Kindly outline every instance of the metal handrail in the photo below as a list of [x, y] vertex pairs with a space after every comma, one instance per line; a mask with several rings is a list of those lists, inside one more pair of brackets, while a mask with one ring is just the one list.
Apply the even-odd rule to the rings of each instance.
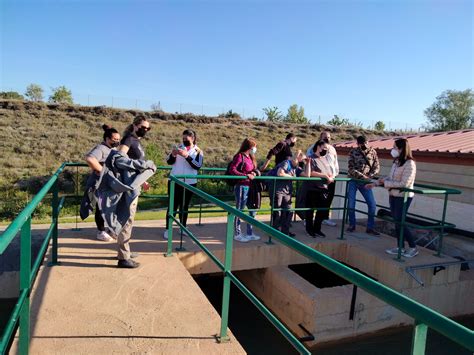
[[[20, 329], [19, 344], [20, 353], [28, 353], [29, 339], [29, 316], [30, 292], [45, 253], [51, 240], [53, 245], [51, 265], [58, 265], [57, 249], [58, 223], [59, 212], [64, 202], [64, 197], [59, 201], [57, 181], [60, 173], [67, 167], [84, 167], [88, 164], [75, 162], [67, 162], [62, 164], [49, 180], [6, 229], [0, 237], [0, 256], [4, 252], [15, 236], [21, 231], [20, 290], [20, 296], [8, 323], [0, 339], [0, 351], [4, 353], [10, 341], [14, 330], [19, 322]], [[177, 179], [193, 178], [204, 179], [230, 179], [241, 180], [247, 178], [243, 176], [187, 175], [174, 176], [169, 177], [171, 182], [170, 199], [174, 193], [174, 187], [176, 183], [183, 185], [198, 196], [216, 204], [228, 212], [266, 231], [270, 238], [274, 236], [288, 246], [295, 247], [292, 243], [302, 244], [274, 229], [257, 221], [216, 198]], [[31, 220], [34, 210], [51, 189], [53, 194], [52, 203], [52, 222], [41, 246], [40, 251], [31, 268]], [[445, 194], [445, 202], [440, 229], [442, 233], [444, 227], [451, 225], [445, 222], [446, 207], [448, 194], [461, 193], [454, 189], [443, 189], [427, 185], [418, 185], [421, 187], [425, 187], [429, 190], [411, 189], [404, 189], [405, 200], [409, 192], [432, 194]], [[310, 177], [289, 177], [259, 176], [256, 180], [290, 180], [294, 181], [321, 180], [325, 179]], [[343, 239], [345, 214], [347, 209], [346, 200], [343, 207], [344, 214], [340, 239]], [[224, 168], [202, 168], [203, 171], [213, 171], [224, 172]], [[444, 334], [444, 333], [421, 317], [413, 317], [418, 319]], [[237, 282], [234, 276], [226, 271], [229, 282]], [[180, 224], [170, 213], [170, 224], [175, 222]], [[350, 181], [350, 178], [336, 178], [335, 181]], [[277, 326], [287, 337], [292, 334]], [[159, 170], [171, 170], [171, 167], [158, 167]], [[273, 323], [273, 315], [265, 314]], [[168, 247], [168, 254], [170, 253], [171, 243], [169, 238]], [[422, 333], [423, 324], [417, 325]], [[243, 291], [245, 286], [236, 284]], [[403, 219], [401, 225], [407, 224]], [[280, 210], [272, 207], [272, 211]], [[180, 225], [185, 232], [186, 227]], [[345, 201], [347, 194], [347, 185], [346, 187]], [[438, 252], [438, 256], [441, 249], [441, 243]], [[300, 350], [300, 345], [294, 345]], [[320, 259], [321, 265], [326, 267], [323, 263]], [[259, 304], [252, 300], [259, 308]], [[403, 238], [402, 232], [399, 240]], [[231, 212], [226, 208], [232, 208]]]
[[[431, 309], [341, 263], [310, 247], [257, 220], [241, 211], [214, 197], [180, 180], [183, 176], [171, 176], [170, 201], [174, 199], [174, 192], [176, 184], [225, 210], [228, 214], [226, 241], [223, 300], [221, 319], [221, 329], [220, 338], [227, 339], [227, 330], [229, 299], [230, 281], [235, 282], [236, 278], [232, 275], [231, 264], [233, 233], [233, 219], [237, 217], [271, 235], [276, 238], [283, 244], [345, 279], [415, 319], [414, 336], [412, 347], [413, 354], [425, 348], [427, 326], [432, 328], [470, 350], [474, 350], [474, 331], [469, 329]], [[172, 228], [169, 228], [168, 235], [167, 256], [172, 255]], [[173, 204], [169, 203], [169, 222], [170, 226], [178, 220], [173, 216]], [[301, 353], [308, 353], [300, 349], [302, 345], [299, 341], [295, 342], [293, 337], [286, 337]], [[265, 307], [259, 309], [267, 316], [272, 313]], [[257, 298], [250, 293], [244, 293], [252, 301]], [[276, 318], [272, 323], [276, 325], [283, 325]], [[186, 227], [179, 223], [180, 227], [189, 232]], [[197, 243], [200, 247], [202, 243]]]

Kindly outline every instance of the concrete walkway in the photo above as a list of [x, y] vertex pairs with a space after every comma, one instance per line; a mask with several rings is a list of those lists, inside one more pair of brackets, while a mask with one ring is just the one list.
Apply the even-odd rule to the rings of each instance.
[[189, 273], [177, 257], [164, 257], [155, 240], [139, 240], [141, 232], [132, 244], [133, 249], [140, 252], [139, 261], [142, 265], [137, 269], [116, 269], [116, 252], [114, 243], [105, 243], [95, 240], [94, 228], [79, 230], [61, 229], [59, 254], [61, 265], [53, 267], [43, 266], [38, 276], [32, 296], [31, 321], [31, 354], [222, 354], [245, 354], [244, 350], [230, 332], [231, 342], [222, 344], [217, 343], [215, 337], [220, 328], [220, 317]]

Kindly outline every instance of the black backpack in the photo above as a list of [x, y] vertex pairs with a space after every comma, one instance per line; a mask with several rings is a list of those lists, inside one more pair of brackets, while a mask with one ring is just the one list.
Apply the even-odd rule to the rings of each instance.
[[[230, 187], [234, 187], [237, 183], [237, 182], [241, 180], [235, 179], [226, 179], [225, 181], [228, 186]], [[228, 164], [225, 173], [225, 175], [232, 175], [230, 172], [230, 168], [233, 161], [237, 155], [236, 153], [233, 158]], [[242, 161], [237, 167], [237, 171], [242, 172], [244, 161], [244, 159], [242, 155]], [[244, 155], [241, 153], [237, 153], [239, 154]]]

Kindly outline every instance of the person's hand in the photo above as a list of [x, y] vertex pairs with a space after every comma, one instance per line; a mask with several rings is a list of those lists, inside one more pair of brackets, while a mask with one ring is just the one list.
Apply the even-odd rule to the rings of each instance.
[[375, 187], [377, 185], [374, 183], [370, 183], [363, 186], [367, 189], [371, 189]]
[[326, 179], [329, 184], [334, 182], [334, 178], [329, 175], [326, 175]]
[[144, 182], [142, 185], [143, 191], [148, 191], [150, 188], [150, 184], [148, 182]]
[[248, 174], [247, 173], [247, 178], [248, 176], [249, 180], [253, 180], [255, 178], [255, 174], [256, 173], [252, 172]]
[[172, 156], [175, 157], [177, 156], [179, 152], [178, 149], [173, 149], [171, 153]]
[[383, 185], [385, 181], [385, 178], [379, 178], [378, 180], [378, 184]]
[[188, 156], [189, 155], [187, 150], [185, 149], [178, 149], [178, 154], [182, 156], [183, 158], [187, 158]]

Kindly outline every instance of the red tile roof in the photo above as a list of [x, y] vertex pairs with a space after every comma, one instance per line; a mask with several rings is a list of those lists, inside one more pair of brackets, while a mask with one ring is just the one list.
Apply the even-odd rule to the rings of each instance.
[[[466, 129], [457, 131], [430, 133], [424, 133], [420, 134], [369, 140], [369, 145], [378, 150], [392, 150], [394, 140], [401, 138], [408, 138], [412, 151], [420, 152], [443, 153], [458, 153], [474, 154], [474, 129]], [[333, 144], [337, 148], [352, 148], [356, 147], [356, 141], [349, 141]]]

